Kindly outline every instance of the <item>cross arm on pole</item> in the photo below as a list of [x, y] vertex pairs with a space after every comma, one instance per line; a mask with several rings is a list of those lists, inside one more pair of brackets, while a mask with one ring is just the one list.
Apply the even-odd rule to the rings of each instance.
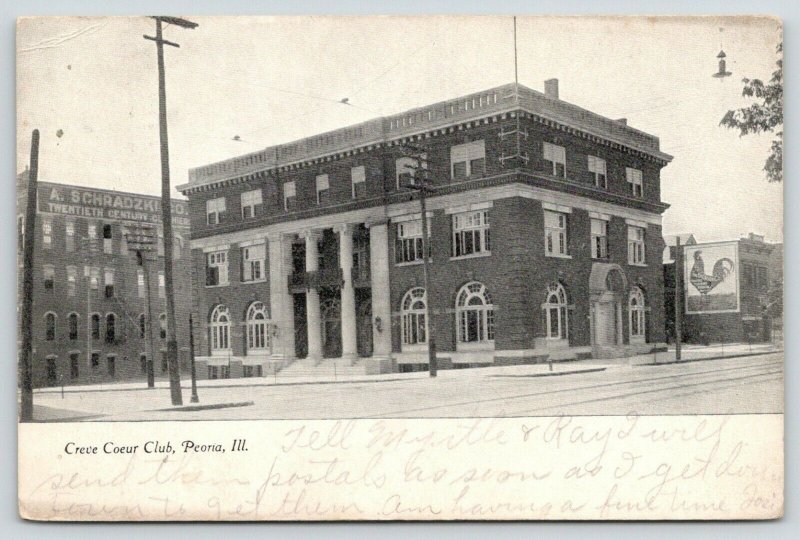
[[172, 46], [180, 49], [180, 45], [176, 43], [163, 39], [164, 38], [161, 39], [154, 37], [146, 35], [143, 35], [144, 38], [155, 42]]

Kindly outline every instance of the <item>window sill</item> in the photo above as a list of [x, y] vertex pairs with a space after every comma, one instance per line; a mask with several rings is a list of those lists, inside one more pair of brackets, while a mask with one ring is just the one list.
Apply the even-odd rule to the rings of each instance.
[[645, 263], [628, 263], [629, 266], [645, 268], [649, 266]]
[[267, 281], [266, 278], [262, 278], [254, 280], [249, 280], [245, 281], [245, 280], [240, 281], [241, 284], [244, 285], [258, 283], [264, 283]]
[[572, 259], [572, 255], [560, 254], [547, 254], [546, 252], [546, 257], [556, 258], [565, 259]]
[[231, 284], [228, 282], [224, 283], [220, 283], [215, 285], [205, 285], [205, 288], [215, 288], [228, 286]]
[[450, 261], [456, 261], [458, 260], [469, 259], [487, 257], [491, 256], [491, 251], [487, 251], [483, 252], [479, 252], [466, 255], [462, 255], [450, 257]]
[[[401, 267], [410, 266], [421, 265], [423, 262], [422, 258], [418, 260], [405, 262], [395, 263], [396, 268], [397, 267]], [[427, 262], [432, 263], [433, 262], [431, 258], [429, 258]]]

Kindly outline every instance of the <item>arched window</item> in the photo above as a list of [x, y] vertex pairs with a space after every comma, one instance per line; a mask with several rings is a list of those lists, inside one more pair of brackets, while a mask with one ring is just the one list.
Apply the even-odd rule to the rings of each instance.
[[268, 330], [268, 325], [269, 315], [263, 302], [253, 302], [249, 307], [246, 315], [247, 329], [247, 346], [248, 350], [261, 350], [268, 349], [270, 345], [270, 338]]
[[492, 299], [485, 286], [478, 282], [470, 282], [461, 288], [457, 296], [456, 306], [458, 330], [458, 339], [461, 343], [484, 342], [494, 341], [494, 312]]
[[543, 306], [543, 321], [547, 339], [554, 340], [567, 340], [569, 335], [568, 326], [568, 321], [567, 298], [566, 292], [562, 284], [555, 282], [549, 285], [546, 300]]
[[94, 312], [91, 317], [91, 332], [93, 340], [100, 340], [100, 314]]
[[107, 343], [114, 343], [116, 336], [116, 317], [114, 313], [110, 313], [106, 315], [106, 335], [105, 339]]
[[228, 309], [225, 305], [218, 305], [213, 311], [210, 318], [211, 344], [212, 353], [217, 352], [226, 352], [230, 350], [230, 343], [229, 339], [230, 331], [230, 319]]
[[631, 289], [629, 297], [629, 333], [632, 341], [643, 341], [645, 337], [646, 320], [645, 315], [645, 300], [643, 292], [638, 286]]
[[145, 313], [141, 313], [138, 318], [139, 338], [141, 339], [145, 339], [146, 335], [146, 322]]
[[54, 341], [55, 339], [57, 323], [57, 318], [55, 314], [50, 312], [45, 315], [45, 337], [46, 341]]
[[69, 340], [77, 340], [79, 337], [79, 316], [74, 312], [69, 314], [68, 319], [68, 324]]
[[425, 289], [419, 287], [409, 290], [404, 296], [401, 303], [402, 345], [414, 345], [427, 343], [427, 334], [426, 313], [427, 301]]
[[160, 339], [165, 340], [167, 336], [167, 317], [165, 313], [161, 313], [159, 316], [160, 335]]

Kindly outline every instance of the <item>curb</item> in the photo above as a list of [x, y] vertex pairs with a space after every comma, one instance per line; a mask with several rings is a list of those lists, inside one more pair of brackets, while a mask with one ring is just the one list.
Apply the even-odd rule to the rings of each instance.
[[542, 377], [559, 376], [584, 373], [589, 373], [605, 371], [608, 367], [600, 367], [598, 368], [593, 368], [587, 369], [556, 372], [549, 372], [534, 374], [508, 374], [490, 375], [490, 377], [497, 378], [497, 377], [504, 378], [531, 378]]
[[631, 364], [631, 367], [653, 367], [678, 364], [683, 364], [697, 362], [739, 358], [757, 356], [761, 356], [774, 353], [783, 352], [783, 350], [779, 350], [777, 351], [755, 352], [721, 356], [715, 356], [703, 358], [680, 360], [674, 360], [662, 362], [652, 363]]
[[186, 412], [221, 409], [227, 408], [244, 407], [254, 405], [254, 401], [221, 403], [205, 405], [191, 405], [167, 408], [155, 409], [142, 412], [168, 412], [172, 411], [181, 412]]

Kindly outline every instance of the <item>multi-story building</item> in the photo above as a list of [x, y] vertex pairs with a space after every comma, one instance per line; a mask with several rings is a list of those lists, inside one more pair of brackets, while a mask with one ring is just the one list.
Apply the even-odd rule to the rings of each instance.
[[[153, 317], [154, 349], [154, 370], [156, 377], [168, 376], [164, 360], [166, 324], [160, 198], [149, 196], [45, 182], [38, 182], [34, 251], [33, 324], [33, 387], [129, 380], [146, 380], [145, 309], [146, 282], [144, 273], [134, 253], [129, 250], [124, 233], [142, 224], [150, 224], [159, 241], [148, 265]], [[191, 264], [188, 244], [189, 220], [186, 200], [172, 200], [173, 210], [177, 330], [180, 365], [188, 369], [188, 318], [191, 306]], [[17, 175], [18, 290], [22, 287], [22, 256], [28, 172]]]
[[[684, 302], [682, 306], [684, 310], [682, 333], [685, 341], [696, 343], [753, 342], [770, 341], [774, 329], [782, 330], [782, 304], [783, 280], [782, 263], [783, 245], [779, 243], [767, 243], [763, 236], [751, 233], [747, 237], [727, 242], [683, 242], [693, 251], [698, 250], [704, 255], [721, 246], [728, 248], [733, 263], [729, 279], [737, 301], [728, 309], [715, 309], [712, 303], [707, 312], [698, 312]], [[664, 269], [666, 282], [665, 295], [674, 294], [674, 255], [672, 260], [666, 260]], [[693, 287], [691, 273], [696, 261], [684, 259], [684, 294]], [[704, 272], [713, 286], [715, 279], [711, 265], [715, 262], [713, 258], [706, 260]], [[674, 314], [668, 314], [668, 321], [674, 321]], [[665, 296], [665, 305], [670, 301]]]
[[[252, 376], [270, 370], [299, 370], [339, 363], [369, 373], [425, 368], [428, 332], [433, 324], [440, 367], [457, 367], [589, 357], [607, 357], [664, 346], [664, 333], [661, 214], [668, 206], [660, 199], [660, 171], [672, 158], [660, 150], [658, 138], [558, 99], [558, 80], [548, 80], [545, 93], [510, 84], [299, 140], [190, 170], [188, 183], [177, 188], [189, 198], [194, 274], [206, 277], [195, 283], [196, 317], [207, 324], [198, 341], [198, 373], [214, 377]], [[414, 162], [403, 148], [408, 142], [424, 150], [432, 191], [428, 197], [429, 231], [422, 231], [419, 194], [406, 188]], [[430, 291], [423, 287], [422, 234], [430, 238]]]

